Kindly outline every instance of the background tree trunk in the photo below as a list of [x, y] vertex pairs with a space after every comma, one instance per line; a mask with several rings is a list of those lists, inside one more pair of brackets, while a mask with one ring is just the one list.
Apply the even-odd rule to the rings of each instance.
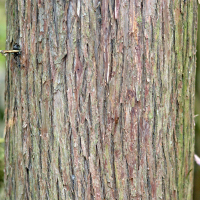
[[5, 119], [6, 123], [5, 144], [5, 177], [6, 199], [144, 199], [191, 199], [193, 184], [194, 126], [194, 103], [196, 51], [197, 0], [165, 0], [161, 1], [131, 0], [103, 0], [41, 1], [7, 0], [7, 48], [12, 49], [15, 42], [20, 44], [22, 53], [19, 59], [9, 54], [7, 61], [5, 100], [6, 104]]

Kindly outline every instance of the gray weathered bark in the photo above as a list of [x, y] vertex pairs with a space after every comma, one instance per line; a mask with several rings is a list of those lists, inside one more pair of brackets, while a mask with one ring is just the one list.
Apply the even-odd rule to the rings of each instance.
[[11, 49], [16, 41], [21, 47], [21, 54], [20, 59], [15, 59], [13, 55], [9, 55], [7, 61], [6, 84], [5, 100], [6, 104], [5, 119], [6, 123], [5, 176], [6, 198], [11, 199], [165, 199], [191, 199], [193, 183], [194, 129], [194, 97], [197, 9], [197, 0], [164, 0], [160, 1], [152, 0], [103, 0], [41, 1], [7, 0], [7, 48]]

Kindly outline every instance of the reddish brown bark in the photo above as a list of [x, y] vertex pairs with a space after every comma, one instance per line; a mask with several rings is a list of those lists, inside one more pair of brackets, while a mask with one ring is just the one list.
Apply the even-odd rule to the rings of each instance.
[[5, 176], [6, 198], [11, 199], [142, 199], [191, 199], [193, 183], [194, 127], [194, 90], [196, 39], [197, 5], [196, 0], [181, 1], [177, 0], [156, 1], [152, 0], [126, 1], [120, 0], [84, 1], [55, 1], [7, 0], [7, 17], [8, 21], [7, 38], [7, 48], [11, 48], [16, 41], [21, 46], [20, 69], [11, 54], [8, 58], [7, 65], [5, 101], [6, 99], [6, 125]]

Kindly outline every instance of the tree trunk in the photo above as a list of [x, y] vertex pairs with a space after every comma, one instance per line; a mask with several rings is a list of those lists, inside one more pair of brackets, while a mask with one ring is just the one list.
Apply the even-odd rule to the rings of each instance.
[[14, 43], [19, 43], [21, 50], [21, 56], [8, 54], [7, 63], [5, 100], [6, 104], [5, 117], [6, 124], [5, 133], [5, 177], [6, 199], [131, 199], [192, 199], [193, 177], [194, 134], [194, 102], [196, 58], [197, 6], [197, 0], [164, 0], [160, 1], [150, 0], [115, 0], [90, 1], [86, 0], [56, 1], [7, 0], [7, 48], [12, 50]]

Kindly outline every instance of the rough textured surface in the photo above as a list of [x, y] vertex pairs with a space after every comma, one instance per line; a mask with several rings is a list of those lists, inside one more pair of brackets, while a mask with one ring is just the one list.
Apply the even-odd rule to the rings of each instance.
[[5, 155], [5, 183], [7, 199], [159, 199], [191, 199], [193, 183], [194, 125], [194, 96], [197, 10], [197, 0], [165, 0], [161, 1], [153, 0], [76, 0], [67, 1], [41, 0], [7, 0], [7, 48], [11, 49], [15, 42], [20, 44], [22, 52], [20, 59], [15, 60], [13, 55], [9, 55], [7, 61], [5, 101], [6, 105], [5, 117], [6, 125], [5, 140], [6, 144]]

